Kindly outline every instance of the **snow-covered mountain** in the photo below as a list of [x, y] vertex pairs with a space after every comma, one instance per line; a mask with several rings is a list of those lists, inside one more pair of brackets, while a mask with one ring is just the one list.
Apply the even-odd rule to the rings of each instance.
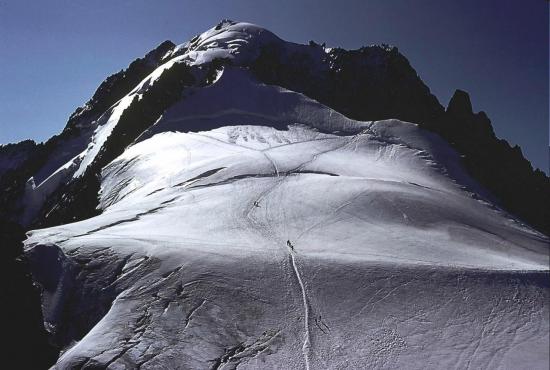
[[[45, 148], [27, 149], [29, 160], [21, 160], [6, 178], [12, 184], [2, 201], [19, 223], [51, 227], [29, 231], [26, 246], [36, 280], [42, 285], [43, 317], [54, 340], [63, 350], [56, 368], [152, 369], [323, 368], [518, 368], [543, 369], [548, 365], [549, 283], [548, 237], [525, 224], [526, 216], [538, 229], [544, 229], [540, 214], [514, 207], [516, 199], [502, 196], [514, 186], [499, 188], [492, 184], [500, 176], [477, 176], [474, 151], [466, 143], [459, 121], [472, 132], [471, 140], [495, 140], [494, 148], [500, 147], [484, 114], [474, 114], [465, 95], [459, 92], [445, 112], [397, 49], [380, 45], [349, 52], [312, 43], [305, 45], [289, 43], [257, 25], [225, 21], [181, 46], [167, 42], [103, 84], [91, 101], [73, 115], [65, 131]], [[534, 172], [525, 185], [548, 184], [548, 179]], [[519, 161], [512, 171], [525, 171]], [[480, 166], [492, 165], [490, 158]]]

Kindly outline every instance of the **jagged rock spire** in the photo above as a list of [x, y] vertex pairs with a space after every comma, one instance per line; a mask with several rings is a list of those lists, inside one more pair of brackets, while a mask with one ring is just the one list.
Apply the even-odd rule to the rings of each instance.
[[450, 100], [446, 111], [450, 114], [457, 116], [469, 116], [473, 114], [473, 110], [469, 94], [463, 90], [457, 89]]

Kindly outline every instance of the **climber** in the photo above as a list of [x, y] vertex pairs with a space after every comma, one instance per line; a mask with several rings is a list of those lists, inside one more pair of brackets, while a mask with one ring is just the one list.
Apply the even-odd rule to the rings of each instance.
[[256, 207], [260, 207], [259, 202], [258, 201], [254, 201], [254, 206]]
[[287, 246], [293, 251], [294, 251], [294, 247], [290, 241], [291, 240], [287, 240]]

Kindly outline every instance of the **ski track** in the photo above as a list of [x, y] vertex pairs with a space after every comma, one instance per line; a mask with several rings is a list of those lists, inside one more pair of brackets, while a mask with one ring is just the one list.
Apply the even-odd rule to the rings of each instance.
[[[310, 314], [309, 309], [309, 304], [306, 289], [301, 274], [297, 265], [294, 253], [291, 248], [287, 246], [288, 253], [291, 263], [294, 277], [299, 285], [302, 299], [304, 323], [304, 341], [302, 347], [302, 353], [304, 360], [306, 370], [310, 370], [311, 341], [310, 336], [309, 318]], [[275, 234], [266, 219], [267, 225], [263, 225], [254, 218], [250, 216], [255, 207], [254, 205], [249, 207], [245, 217], [251, 222], [254, 227], [274, 242], [278, 246], [283, 245], [284, 241]], [[260, 194], [257, 200], [258, 202], [264, 198], [282, 184], [286, 179], [286, 174], [281, 180], [278, 167], [275, 161], [264, 150], [260, 151], [271, 164], [275, 172], [277, 180], [275, 184]]]
[[[287, 246], [288, 253], [292, 267], [294, 277], [299, 284], [302, 300], [304, 323], [304, 339], [302, 347], [302, 353], [304, 360], [306, 370], [310, 370], [310, 362], [312, 348], [311, 341], [310, 316], [310, 305], [305, 284], [296, 259], [296, 251], [289, 246]], [[313, 162], [320, 156], [327, 153], [343, 149], [353, 144], [356, 148], [359, 139], [361, 135], [367, 133], [368, 128], [356, 134], [350, 140], [346, 140], [342, 145], [323, 151], [316, 153], [309, 159], [290, 171], [285, 171], [285, 175], [272, 186], [260, 194], [257, 200], [259, 202], [285, 182], [289, 173], [302, 169], [309, 164]], [[250, 217], [255, 206], [248, 207], [245, 217], [253, 226], [278, 245], [283, 245], [284, 241], [275, 234], [269, 224], [263, 225], [252, 217]], [[280, 176], [279, 168], [276, 162], [266, 151], [272, 148], [259, 150], [271, 164], [278, 179]], [[300, 236], [309, 231], [308, 227]], [[342, 207], [350, 203], [347, 201]]]
[[294, 273], [297, 279], [301, 289], [304, 312], [304, 342], [302, 348], [302, 352], [304, 357], [306, 370], [310, 370], [310, 359], [311, 345], [309, 319], [310, 314], [309, 309], [309, 303], [307, 295], [305, 286], [300, 272], [297, 265], [294, 251], [289, 250], [290, 257]]

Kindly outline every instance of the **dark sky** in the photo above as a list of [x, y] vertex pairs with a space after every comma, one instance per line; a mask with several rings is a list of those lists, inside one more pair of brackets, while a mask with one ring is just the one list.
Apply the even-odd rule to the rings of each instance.
[[303, 43], [312, 40], [346, 48], [354, 48], [375, 43], [386, 43], [398, 46], [444, 106], [457, 87], [470, 93], [475, 110], [485, 110], [492, 120], [497, 134], [514, 144], [519, 144], [535, 166], [548, 171], [548, 144], [549, 100], [548, 91], [549, 3], [545, 0], [380, 0], [376, 1], [354, 0], [263, 1], [259, 0], [219, 1], [132, 0], [108, 1], [53, 0], [49, 1], [0, 0], [0, 144], [29, 138], [44, 140], [62, 129], [70, 113], [89, 98], [105, 77], [125, 67], [134, 59], [141, 56], [165, 39], [181, 43], [213, 26], [223, 18], [252, 22], [269, 29], [284, 39]]

